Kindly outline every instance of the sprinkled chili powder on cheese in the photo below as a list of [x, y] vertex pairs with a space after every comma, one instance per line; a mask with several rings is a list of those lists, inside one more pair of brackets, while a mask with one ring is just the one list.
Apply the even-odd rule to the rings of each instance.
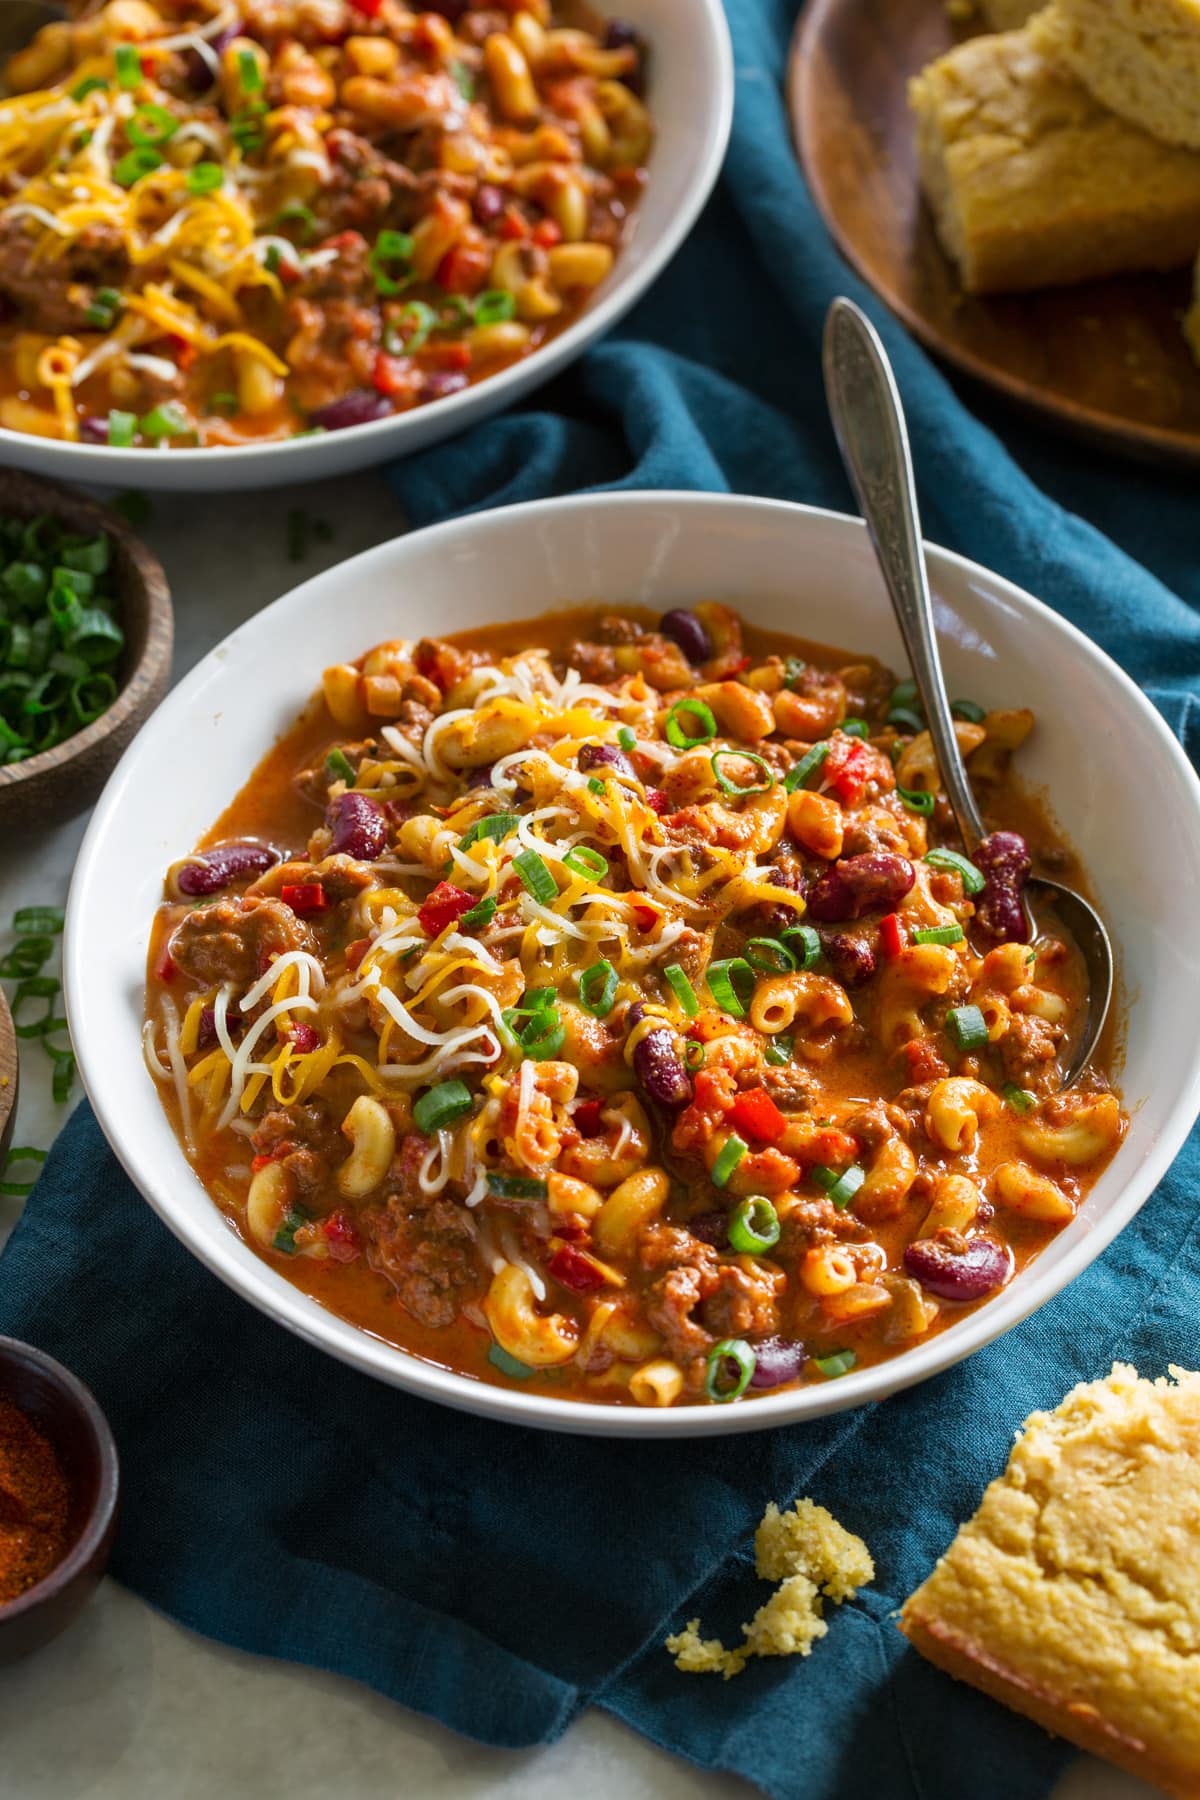
[[10, 1402], [0, 1397], [0, 1605], [12, 1601], [45, 1577], [61, 1559], [66, 1549], [69, 1493], [65, 1476], [52, 1445], [23, 1412]]

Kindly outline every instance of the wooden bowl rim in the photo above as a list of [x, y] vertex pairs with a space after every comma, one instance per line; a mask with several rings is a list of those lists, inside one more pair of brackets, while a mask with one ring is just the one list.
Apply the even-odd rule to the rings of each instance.
[[6, 1153], [6, 1141], [11, 1128], [15, 1123], [15, 1114], [19, 1091], [20, 1062], [18, 1041], [7, 998], [0, 987], [0, 1056], [6, 1049], [11, 1053], [13, 1072], [12, 1080], [8, 1088], [0, 1088], [0, 1167]]
[[90, 1389], [55, 1358], [23, 1341], [0, 1334], [0, 1378], [6, 1368], [22, 1365], [36, 1367], [66, 1400], [83, 1433], [91, 1440], [100, 1466], [96, 1499], [78, 1538], [65, 1557], [37, 1583], [9, 1603], [0, 1603], [0, 1632], [13, 1621], [56, 1599], [78, 1576], [87, 1572], [103, 1549], [115, 1516], [120, 1488], [119, 1458], [110, 1425]]
[[879, 297], [921, 343], [943, 361], [977, 381], [1006, 395], [1020, 406], [1045, 415], [1079, 435], [1105, 438], [1144, 459], [1149, 452], [1171, 463], [1195, 467], [1200, 461], [1200, 434], [1165, 427], [1133, 424], [1117, 415], [1065, 397], [1052, 396], [1036, 384], [1015, 375], [941, 333], [927, 318], [867, 269], [855, 242], [846, 235], [831, 205], [809, 138], [810, 109], [806, 72], [832, 13], [845, 0], [808, 0], [798, 17], [789, 51], [787, 78], [787, 100], [796, 152], [817, 209], [838, 250], [862, 281]]
[[59, 744], [18, 763], [0, 765], [0, 797], [26, 780], [62, 770], [121, 728], [134, 716], [169, 668], [173, 650], [174, 624], [169, 585], [161, 562], [120, 514], [66, 484], [15, 469], [0, 469], [0, 512], [22, 517], [50, 512], [77, 529], [102, 531], [123, 548], [133, 566], [141, 588], [145, 612], [145, 639], [141, 656], [111, 706], [95, 720]]

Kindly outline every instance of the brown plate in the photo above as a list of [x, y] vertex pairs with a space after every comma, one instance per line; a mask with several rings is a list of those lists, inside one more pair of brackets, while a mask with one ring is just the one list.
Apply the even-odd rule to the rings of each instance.
[[0, 766], [0, 827], [51, 823], [74, 816], [92, 802], [139, 727], [162, 698], [169, 684], [173, 637], [173, 616], [166, 578], [161, 565], [123, 517], [77, 491], [38, 476], [0, 469], [0, 515], [26, 519], [50, 513], [73, 530], [90, 534], [105, 532], [114, 541], [117, 611], [126, 639], [119, 675], [121, 689], [111, 706], [96, 720], [59, 745], [19, 763]]
[[797, 26], [788, 78], [789, 102], [797, 146], [811, 192], [843, 255], [920, 340], [939, 357], [1080, 437], [1145, 458], [1200, 465], [1200, 375], [1179, 329], [1190, 291], [1190, 274], [1128, 277], [1029, 295], [985, 299], [964, 295], [920, 199], [914, 129], [906, 98], [907, 79], [964, 35], [949, 23], [942, 0], [811, 0]]

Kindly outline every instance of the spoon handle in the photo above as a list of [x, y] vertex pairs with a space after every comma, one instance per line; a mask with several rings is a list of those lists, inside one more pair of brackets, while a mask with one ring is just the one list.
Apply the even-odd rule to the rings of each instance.
[[925, 712], [946, 792], [969, 856], [986, 834], [959, 751], [937, 649], [908, 436], [893, 372], [878, 334], [859, 307], [841, 296], [833, 301], [826, 323], [823, 359], [827, 397], [841, 454], [874, 543], [908, 653], [911, 669]]

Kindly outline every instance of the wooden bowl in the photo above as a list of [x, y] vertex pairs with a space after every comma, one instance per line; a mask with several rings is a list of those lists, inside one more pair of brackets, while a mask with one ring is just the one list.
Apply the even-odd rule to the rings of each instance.
[[74, 530], [95, 535], [103, 530], [113, 542], [116, 598], [126, 640], [119, 671], [120, 690], [112, 705], [99, 718], [59, 745], [17, 764], [0, 765], [0, 828], [67, 819], [90, 805], [138, 728], [164, 695], [169, 684], [173, 637], [173, 618], [168, 585], [161, 565], [121, 516], [68, 487], [14, 470], [0, 470], [0, 515], [28, 519], [47, 512]]
[[11, 1015], [4, 993], [0, 989], [0, 1170], [2, 1170], [14, 1130], [19, 1084], [19, 1071], [17, 1043]]
[[72, 1621], [97, 1587], [106, 1567], [115, 1530], [119, 1484], [118, 1454], [107, 1421], [89, 1390], [65, 1368], [44, 1353], [13, 1338], [0, 1336], [0, 1396], [17, 1405], [52, 1442], [67, 1478], [71, 1496], [67, 1553], [43, 1580], [12, 1601], [0, 1605], [0, 1665], [13, 1661], [48, 1643]]
[[962, 290], [954, 264], [943, 253], [919, 186], [914, 122], [907, 103], [907, 79], [980, 25], [954, 26], [942, 0], [809, 0], [798, 22], [788, 73], [788, 97], [797, 149], [815, 203], [844, 257], [921, 342], [946, 363], [1080, 440], [1149, 461], [1200, 466], [1200, 375], [1180, 329], [1190, 290], [1190, 272], [1136, 275], [1015, 295], [971, 296]]

